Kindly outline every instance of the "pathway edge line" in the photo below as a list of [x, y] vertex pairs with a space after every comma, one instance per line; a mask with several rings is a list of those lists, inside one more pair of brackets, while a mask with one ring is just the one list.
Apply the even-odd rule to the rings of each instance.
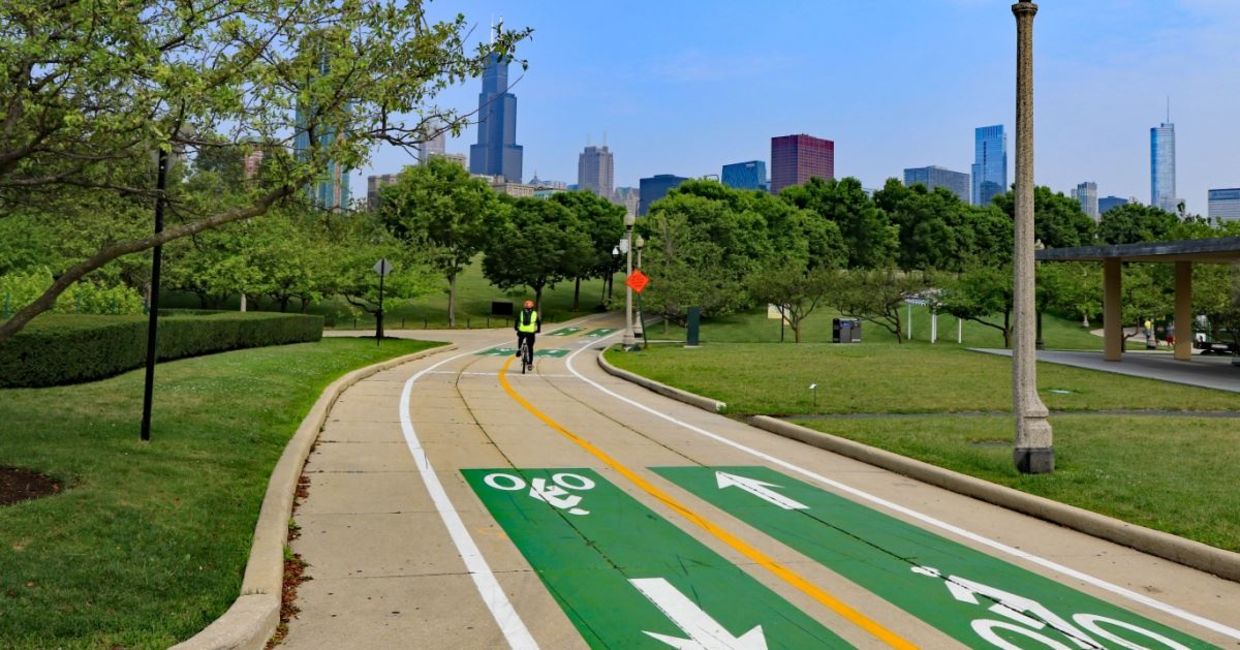
[[682, 389], [676, 388], [617, 367], [606, 361], [604, 349], [596, 358], [599, 366], [607, 373], [643, 387], [654, 392], [708, 411], [721, 414], [726, 408], [726, 403], [710, 398], [698, 395]]
[[307, 457], [336, 401], [344, 391], [360, 381], [380, 372], [433, 355], [457, 349], [457, 344], [448, 344], [398, 357], [351, 371], [335, 380], [324, 390], [311, 408], [286, 446], [272, 472], [256, 525], [249, 558], [246, 566], [240, 595], [225, 613], [194, 636], [172, 647], [173, 650], [262, 650], [279, 624], [284, 567], [284, 550], [297, 484]]
[[[993, 483], [877, 448], [764, 415], [746, 418], [752, 426], [970, 497], [1044, 520], [1232, 581], [1240, 582], [1240, 554], [1114, 518]], [[710, 412], [720, 412], [727, 404], [663, 384], [611, 365], [600, 351], [597, 363], [608, 373], [668, 397]]]

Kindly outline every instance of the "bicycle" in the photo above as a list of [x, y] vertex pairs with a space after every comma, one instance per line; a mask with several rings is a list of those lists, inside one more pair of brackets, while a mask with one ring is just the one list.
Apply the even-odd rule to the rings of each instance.
[[533, 371], [534, 367], [533, 356], [527, 339], [522, 338], [520, 345], [520, 357], [522, 361], [522, 374]]

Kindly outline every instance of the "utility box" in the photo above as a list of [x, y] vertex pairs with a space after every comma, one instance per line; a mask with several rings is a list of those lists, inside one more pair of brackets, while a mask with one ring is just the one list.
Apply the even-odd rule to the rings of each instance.
[[686, 336], [686, 346], [691, 347], [699, 346], [700, 316], [701, 311], [700, 307], [690, 307], [687, 311]]
[[832, 322], [832, 343], [861, 343], [861, 323], [859, 319], [835, 318]]

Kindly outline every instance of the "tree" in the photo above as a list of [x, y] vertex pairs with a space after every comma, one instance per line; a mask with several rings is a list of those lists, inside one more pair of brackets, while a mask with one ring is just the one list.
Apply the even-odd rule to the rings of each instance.
[[1130, 203], [1109, 210], [1101, 216], [1098, 231], [1098, 241], [1107, 244], [1125, 244], [1166, 240], [1179, 221], [1176, 216], [1156, 207]]
[[904, 270], [922, 269], [959, 270], [975, 248], [973, 225], [969, 217], [973, 214], [958, 197], [945, 188], [937, 188], [931, 192], [921, 183], [907, 189], [899, 180], [892, 178], [874, 196], [875, 203], [887, 214], [891, 223], [898, 227], [899, 245], [896, 262]]
[[[47, 3], [40, 0], [10, 0], [0, 5], [0, 116], [0, 207], [35, 201], [50, 204], [50, 196], [103, 193], [147, 201], [155, 196], [148, 161], [153, 151], [190, 156], [212, 147], [249, 147], [254, 140], [288, 147], [301, 140], [298, 156], [279, 157], [279, 164], [265, 165], [263, 182], [250, 184], [240, 205], [181, 213], [185, 219], [154, 235], [115, 239], [67, 265], [44, 292], [0, 326], [0, 341], [6, 340], [54, 302], [69, 286], [115, 259], [230, 223], [263, 215], [274, 206], [298, 199], [306, 185], [333, 167], [360, 169], [379, 143], [409, 148], [423, 138], [421, 127], [433, 118], [459, 126], [462, 116], [431, 104], [439, 91], [480, 73], [492, 52], [507, 57], [528, 31], [497, 31], [492, 41], [469, 53], [464, 46], [469, 27], [462, 15], [449, 22], [430, 23], [420, 0], [403, 3], [337, 2], [333, 0], [276, 0], [248, 3], [207, 0], [154, 0], [144, 3]], [[176, 205], [178, 188], [171, 183], [158, 198]], [[199, 134], [228, 134], [223, 143]]]
[[815, 177], [803, 185], [786, 188], [779, 193], [780, 198], [799, 208], [808, 210], [837, 225], [849, 255], [848, 268], [882, 268], [892, 262], [899, 247], [898, 229], [891, 224], [866, 193], [857, 179], [849, 177], [842, 180], [825, 180]]
[[1011, 266], [976, 265], [968, 268], [954, 276], [941, 276], [939, 280], [938, 309], [964, 320], [969, 320], [1000, 331], [1003, 335], [1005, 347], [1010, 347], [1012, 330], [1011, 317], [1013, 309], [1012, 271]]
[[[1088, 245], [1094, 241], [1096, 225], [1093, 220], [1082, 211], [1078, 201], [1061, 193], [1057, 193], [1044, 186], [1039, 186], [1035, 188], [1035, 214], [1034, 218], [1035, 236], [1048, 248], [1062, 248]], [[1007, 215], [1009, 222], [1014, 218], [1015, 202], [1013, 193], [1009, 192], [995, 196], [993, 204], [997, 206]]]
[[506, 216], [494, 231], [485, 249], [483, 264], [484, 275], [496, 286], [505, 290], [526, 286], [534, 292], [536, 304], [541, 305], [542, 290], [568, 278], [576, 277], [585, 271], [596, 258], [589, 236], [573, 211], [558, 202], [531, 198], [518, 198], [510, 202], [504, 212]]
[[892, 269], [854, 269], [834, 273], [830, 281], [831, 288], [827, 293], [826, 302], [845, 316], [861, 319], [879, 325], [896, 336], [898, 343], [903, 343], [906, 328], [900, 317], [901, 307], [907, 299], [922, 293], [930, 287], [921, 275], [899, 273]]
[[801, 342], [802, 322], [817, 309], [839, 278], [828, 267], [811, 268], [803, 261], [779, 265], [772, 265], [755, 271], [748, 279], [750, 293], [756, 300], [776, 305], [793, 332], [795, 343]]
[[559, 192], [549, 199], [558, 203], [573, 211], [579, 224], [584, 228], [591, 241], [591, 256], [582, 273], [575, 278], [573, 309], [579, 309], [580, 287], [582, 277], [598, 277], [606, 280], [621, 269], [621, 260], [612, 255], [612, 250], [624, 233], [625, 208], [591, 192], [584, 191]]
[[495, 218], [497, 199], [495, 194], [482, 180], [472, 178], [463, 167], [442, 157], [436, 156], [401, 173], [396, 183], [382, 189], [378, 212], [383, 222], [406, 245], [429, 248], [434, 265], [448, 282], [448, 327], [456, 327], [457, 277], [485, 245]]
[[323, 293], [340, 295], [352, 306], [372, 315], [378, 313], [380, 278], [374, 267], [380, 259], [387, 259], [393, 270], [383, 281], [385, 303], [389, 305], [418, 298], [434, 290], [437, 273], [432, 261], [424, 251], [406, 245], [395, 237], [379, 220], [369, 213], [362, 213], [333, 219], [328, 222], [329, 246], [326, 252], [330, 263], [328, 278], [322, 289]]
[[[1213, 265], [1199, 264], [1194, 267], [1194, 283], [1193, 306], [1194, 312], [1205, 317], [1209, 328], [1209, 336], [1211, 340], [1225, 340], [1234, 345], [1236, 350], [1240, 350], [1240, 265]], [[1177, 333], [1177, 336], [1186, 336], [1190, 333]]]

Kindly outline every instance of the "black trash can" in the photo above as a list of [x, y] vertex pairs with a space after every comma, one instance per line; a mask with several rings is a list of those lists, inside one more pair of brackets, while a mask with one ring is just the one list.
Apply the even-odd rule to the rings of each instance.
[[841, 318], [833, 318], [832, 323], [832, 343], [842, 343], [841, 334]]

